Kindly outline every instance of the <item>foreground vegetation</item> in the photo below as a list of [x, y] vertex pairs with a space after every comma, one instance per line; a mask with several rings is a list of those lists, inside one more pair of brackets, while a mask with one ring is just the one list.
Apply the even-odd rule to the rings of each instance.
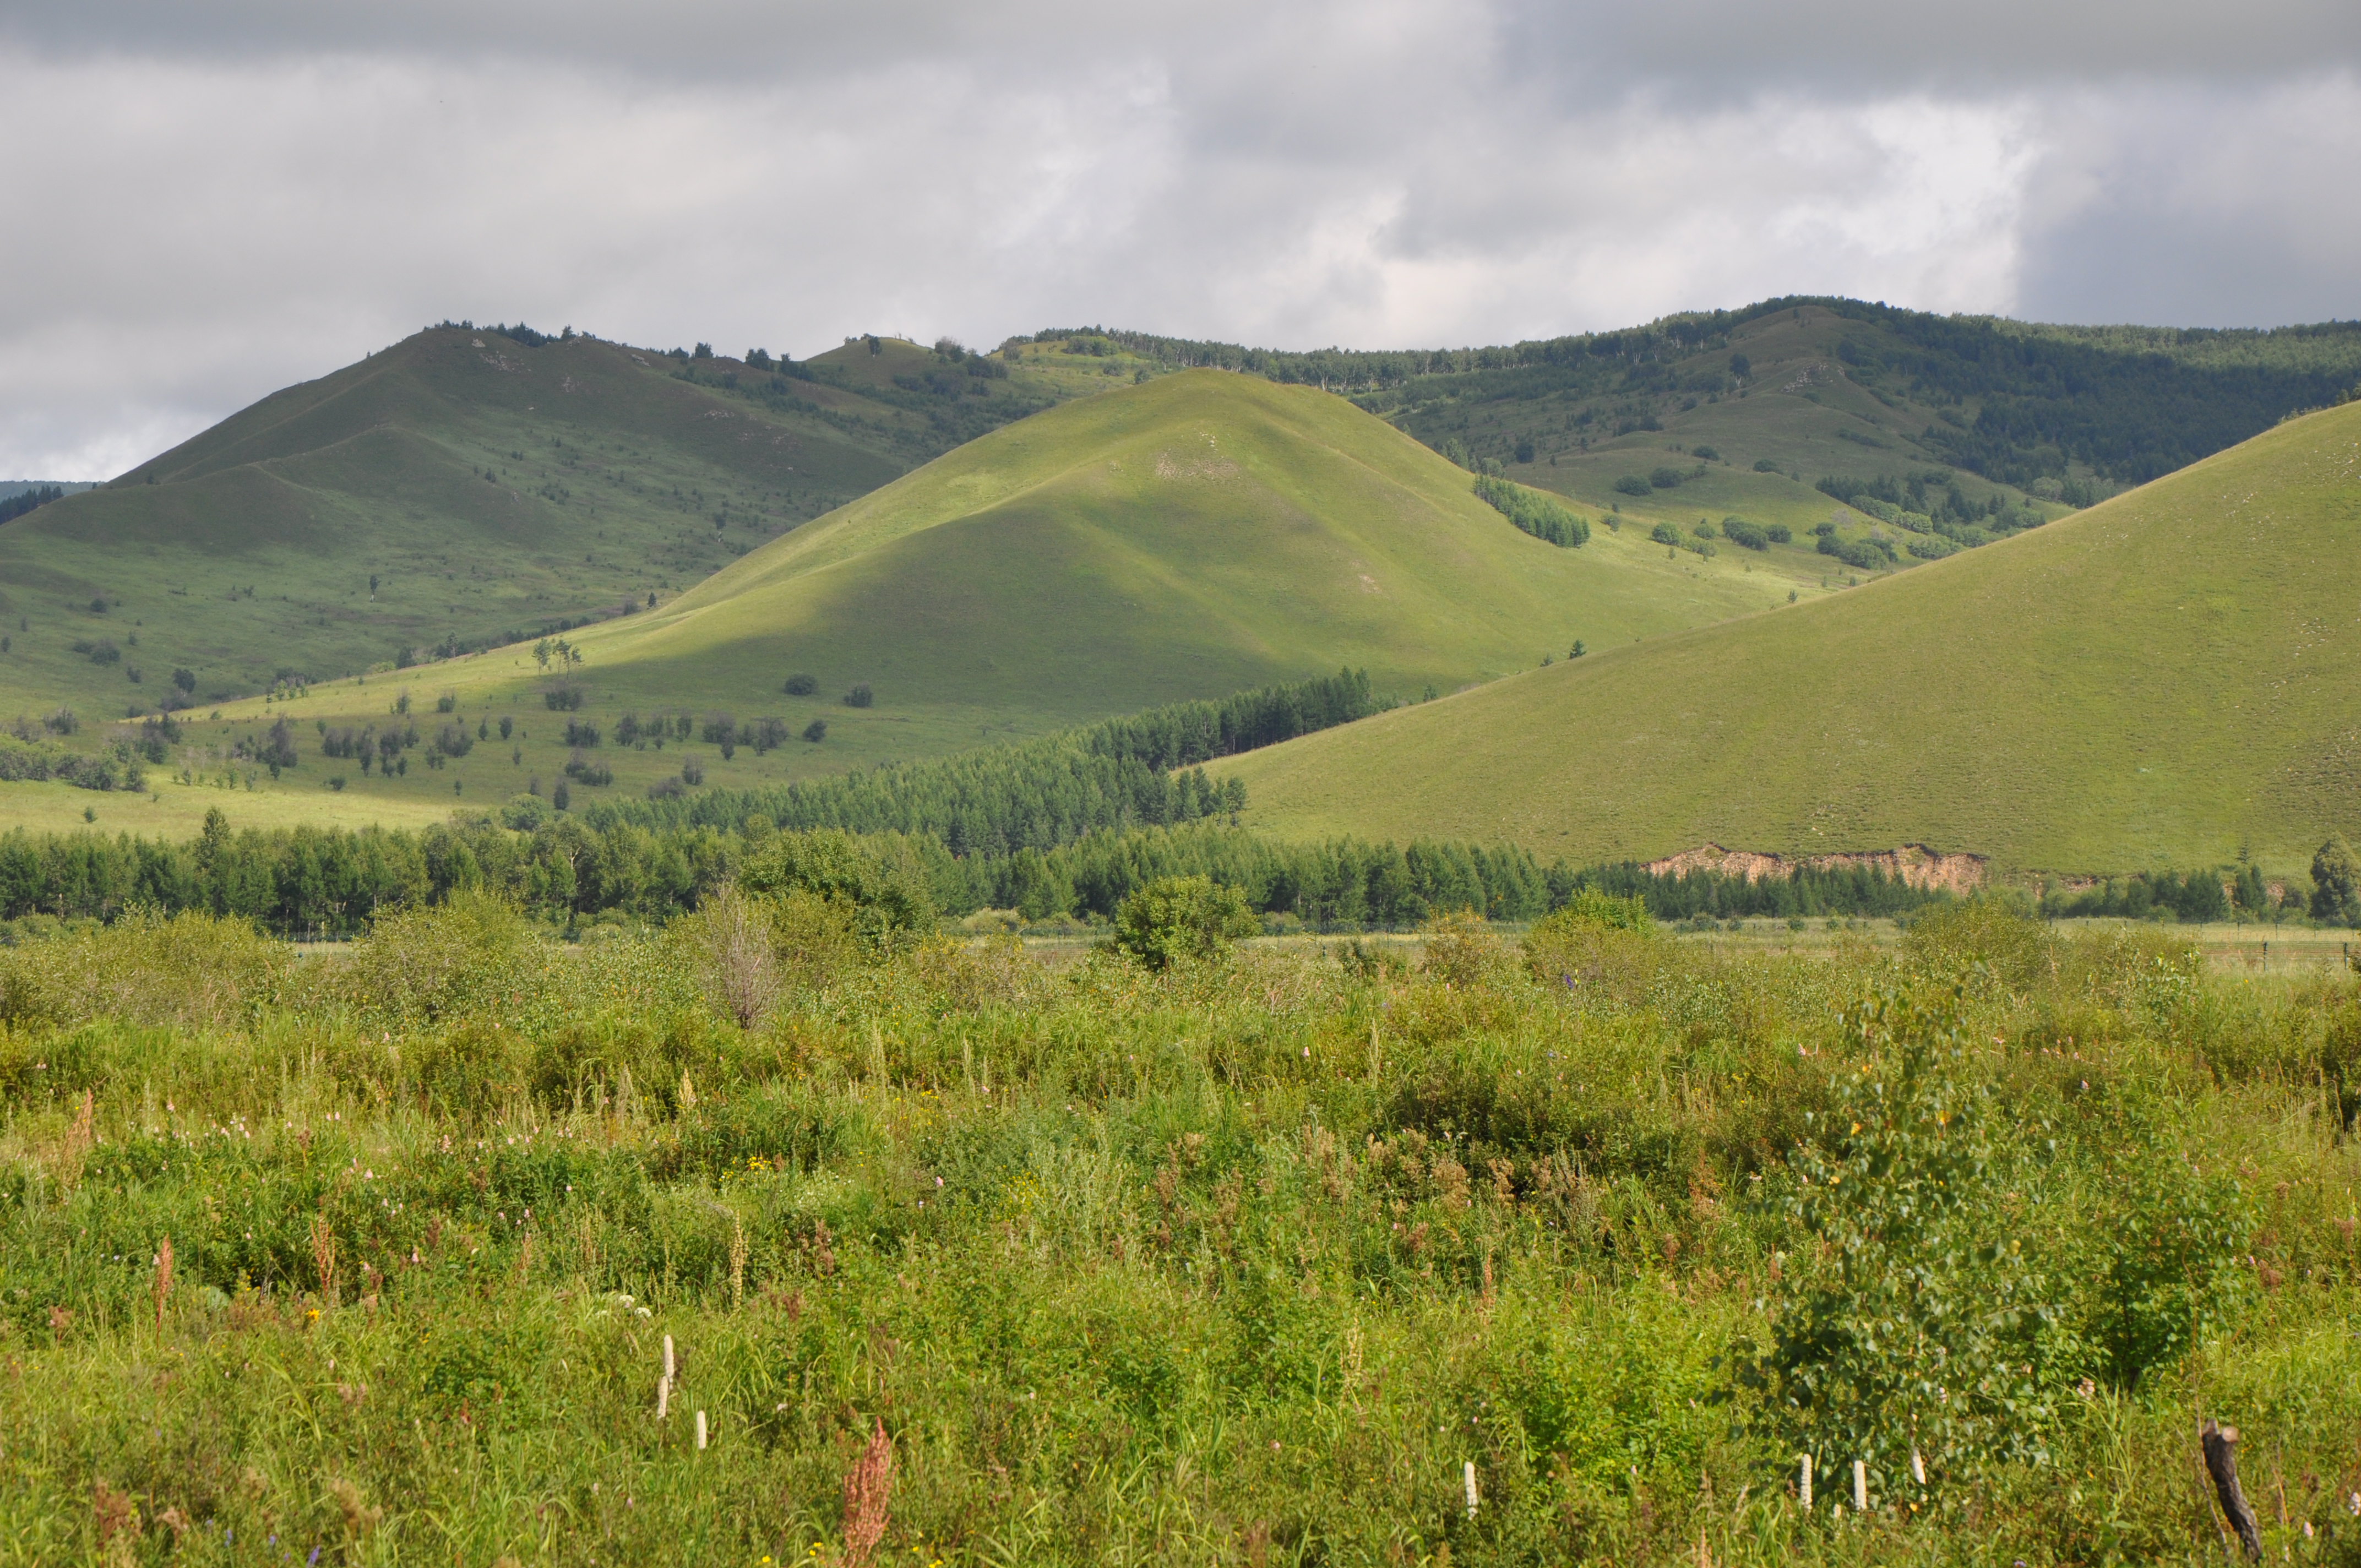
[[[1223, 953], [1239, 904], [1209, 883], [1164, 883], [1117, 923], [1127, 947], [1048, 969], [1009, 942], [952, 945], [832, 841], [782, 836], [693, 917], [566, 950], [481, 897], [389, 916], [345, 959], [302, 961], [233, 920], [137, 918], [0, 954], [0, 1561], [938, 1563], [2198, 1562], [2222, 1551], [2191, 1437], [2200, 1414], [2234, 1421], [2272, 1557], [2354, 1561], [2361, 1486], [2353, 1114], [2361, 1108], [2361, 999], [2347, 978], [2208, 979], [2190, 952], [2150, 930], [2059, 940], [1988, 904], [1923, 914], [1898, 950], [1784, 958], [1656, 937], [1634, 905], [1591, 893], [1515, 944], [1464, 920], [1432, 927], [1416, 963], [1348, 945], [1307, 956]], [[1794, 1489], [1802, 1452], [1822, 1478], [1810, 1513]]]

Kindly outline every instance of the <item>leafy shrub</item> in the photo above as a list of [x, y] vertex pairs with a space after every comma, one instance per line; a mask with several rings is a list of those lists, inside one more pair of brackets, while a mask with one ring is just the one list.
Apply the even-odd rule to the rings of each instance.
[[1776, 474], [1782, 471], [1782, 466], [1776, 460], [1769, 457], [1757, 458], [1752, 466], [1754, 472]]
[[821, 718], [813, 718], [801, 732], [801, 737], [805, 741], [817, 744], [823, 740], [827, 733], [828, 728], [826, 720]]
[[1584, 887], [1565, 905], [1533, 925], [1529, 937], [1545, 939], [1587, 926], [1647, 935], [1653, 931], [1653, 922], [1643, 896], [1618, 897], [1593, 887]]
[[564, 737], [566, 745], [578, 748], [594, 748], [601, 745], [602, 732], [597, 725], [586, 721], [570, 719], [566, 722]]
[[1613, 488], [1619, 493], [1629, 496], [1643, 498], [1653, 493], [1648, 478], [1637, 476], [1625, 475], [1616, 480]]
[[543, 694], [545, 707], [552, 711], [569, 711], [580, 709], [584, 699], [584, 693], [581, 687], [572, 683], [555, 683], [544, 688]]
[[1817, 546], [1818, 553], [1833, 557], [1859, 570], [1870, 571], [1878, 569], [1892, 559], [1891, 545], [1881, 549], [1878, 543], [1867, 540], [1844, 540], [1832, 532], [1820, 537]]
[[334, 983], [345, 1000], [365, 1019], [412, 1029], [473, 1016], [512, 1017], [539, 998], [547, 981], [545, 954], [521, 915], [508, 903], [484, 894], [460, 894], [440, 905], [395, 912], [379, 918], [368, 938], [357, 943]]
[[1239, 889], [1201, 875], [1161, 878], [1144, 885], [1123, 901], [1116, 911], [1115, 947], [1149, 970], [1163, 970], [1182, 959], [1203, 960], [1217, 957], [1234, 938], [1255, 934], [1259, 927]]
[[1703, 461], [1718, 461], [1721, 457], [1717, 448], [1708, 444], [1698, 444], [1691, 447], [1691, 455]]
[[530, 831], [539, 828], [547, 820], [549, 810], [547, 804], [537, 795], [528, 793], [512, 795], [501, 807], [501, 819], [504, 826], [513, 830]]
[[1722, 535], [1741, 547], [1757, 552], [1766, 551], [1771, 542], [1769, 531], [1763, 526], [1741, 518], [1726, 518], [1721, 525]]
[[168, 917], [137, 910], [110, 928], [89, 928], [0, 950], [0, 1021], [27, 1026], [107, 1017], [141, 1025], [169, 1024], [223, 1029], [242, 1023], [251, 1008], [276, 997], [288, 973], [289, 950], [242, 919], [189, 911]]
[[783, 686], [786, 696], [807, 696], [816, 694], [818, 689], [818, 683], [816, 676], [807, 673], [796, 673], [789, 676]]
[[1671, 944], [1658, 940], [1643, 898], [1619, 899], [1594, 889], [1585, 889], [1565, 908], [1533, 924], [1522, 945], [1528, 970], [1537, 981], [1577, 998], [1597, 998], [1625, 1008], [1642, 1005], [1654, 986], [1671, 972], [1678, 955]]
[[2049, 976], [2059, 950], [2048, 932], [2016, 900], [1987, 895], [1929, 908], [1914, 918], [1902, 944], [1905, 959], [1923, 972], [1952, 983], [1965, 983], [1981, 975], [2013, 992], [2026, 992]]
[[1814, 1454], [1824, 1475], [1856, 1458], [1867, 1460], [1877, 1498], [1905, 1496], [1914, 1448], [1922, 1450], [1935, 1483], [1961, 1478], [1988, 1463], [2044, 1458], [2054, 1406], [2032, 1370], [2047, 1302], [1991, 1180], [1990, 1089], [1969, 1072], [1957, 1016], [1886, 995], [1850, 1021], [1872, 1055], [1840, 1075], [1829, 1110], [1811, 1114], [1816, 1135], [1790, 1157], [1793, 1183], [1778, 1183], [1771, 1199], [1794, 1234], [1818, 1238], [1817, 1257], [1798, 1255], [1782, 1274], [1770, 1343], [1748, 1375], [1764, 1395], [1757, 1418], [1786, 1445]]
[[439, 726], [434, 743], [434, 751], [452, 758], [464, 757], [471, 751], [476, 738], [463, 724], [446, 723]]
[[610, 767], [577, 757], [566, 762], [564, 772], [566, 776], [587, 786], [601, 787], [612, 784], [613, 774]]
[[873, 689], [867, 682], [857, 683], [846, 693], [841, 700], [845, 706], [859, 708], [866, 708], [873, 706], [874, 700]]
[[1651, 470], [1647, 480], [1653, 489], [1669, 489], [1676, 487], [1683, 482], [1686, 476], [1681, 470], [1666, 466], [1661, 466]]
[[1649, 536], [1654, 543], [1674, 547], [1685, 546], [1688, 542], [1675, 525], [1667, 521], [1655, 524]]
[[1765, 532], [1771, 543], [1784, 544], [1792, 541], [1793, 533], [1788, 525], [1782, 523], [1775, 523], [1768, 526]]

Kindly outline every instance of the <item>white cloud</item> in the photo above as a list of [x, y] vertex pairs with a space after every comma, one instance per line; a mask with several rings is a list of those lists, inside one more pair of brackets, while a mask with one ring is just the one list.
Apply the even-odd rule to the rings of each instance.
[[[1088, 321], [1289, 346], [1470, 344], [1609, 326], [1786, 292], [1844, 292], [1929, 309], [2228, 321], [2350, 313], [2356, 218], [2336, 197], [2361, 151], [2361, 92], [2333, 68], [2290, 79], [2255, 42], [2222, 80], [2095, 75], [2070, 86], [1893, 68], [1900, 35], [1847, 35], [1828, 0], [1826, 71], [1733, 9], [1678, 64], [1653, 13], [1388, 0], [1122, 8], [775, 7], [718, 0], [669, 12], [546, 4], [285, 8], [273, 0], [148, 14], [134, 0], [103, 0], [0, 44], [16, 134], [0, 140], [0, 196], [20, 225], [0, 299], [0, 477], [99, 477], [285, 383], [322, 373], [445, 314], [573, 325], [664, 347], [696, 340], [811, 353], [866, 329], [995, 342], [1007, 333]], [[2267, 41], [2312, 0], [2273, 0], [2249, 30]], [[1752, 37], [1763, 53], [1754, 81], [1732, 77], [1726, 55]], [[2059, 59], [2080, 60], [2089, 40], [2058, 33]], [[2323, 60], [2344, 46], [2341, 21], [2319, 34]]]

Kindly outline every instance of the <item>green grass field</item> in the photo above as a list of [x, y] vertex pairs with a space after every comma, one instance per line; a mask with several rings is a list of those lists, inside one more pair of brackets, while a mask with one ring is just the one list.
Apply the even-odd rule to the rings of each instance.
[[469, 900], [394, 919], [339, 954], [304, 958], [204, 916], [60, 935], [0, 953], [0, 1563], [1069, 1564], [2203, 1564], [2224, 1551], [2192, 1436], [2201, 1416], [2235, 1424], [2268, 1561], [2349, 1563], [2361, 1531], [2355, 1047], [2361, 1014], [2349, 977], [2216, 975], [2161, 932], [2055, 934], [1976, 908], [1807, 957], [1561, 924], [1516, 938], [1452, 923], [1411, 948], [1257, 950], [1151, 974], [1104, 952], [1042, 965], [1006, 941], [869, 952], [808, 897], [728, 909], [565, 950]]
[[1539, 672], [1221, 764], [1247, 784], [1251, 822], [1272, 833], [1512, 839], [1548, 858], [1653, 858], [1705, 844], [1795, 854], [1924, 844], [1991, 857], [2004, 872], [2128, 871], [2226, 863], [2244, 850], [2272, 872], [2301, 874], [2327, 834], [2361, 828], [2354, 696], [2361, 690], [2361, 641], [2355, 637], [2355, 546], [2361, 542], [2361, 405], [2309, 415], [2132, 493], [2031, 533], [1814, 603]]
[[[1379, 692], [1449, 691], [1566, 655], [1576, 638], [1594, 649], [1633, 643], [1820, 592], [1814, 556], [1775, 561], [1734, 550], [1709, 561], [1601, 527], [1583, 549], [1561, 549], [1523, 535], [1470, 493], [1470, 476], [1340, 398], [1240, 376], [1202, 371], [1165, 377], [1061, 406], [987, 435], [752, 554], [659, 609], [575, 632], [584, 707], [553, 713], [542, 695], [554, 681], [521, 646], [313, 686], [285, 702], [247, 700], [192, 715], [172, 776], [226, 777], [237, 749], [283, 715], [296, 725], [302, 763], [265, 790], [320, 796], [348, 824], [495, 803], [536, 783], [546, 796], [572, 757], [567, 723], [597, 724], [606, 743], [583, 756], [613, 771], [613, 790], [641, 792], [695, 760], [708, 786], [774, 782], [1031, 735], [1153, 704], [1365, 666]], [[427, 738], [449, 722], [480, 735], [467, 755], [429, 768], [423, 750], [391, 780], [319, 755], [320, 729], [415, 722]], [[828, 725], [825, 740], [724, 759], [702, 730], [713, 712]], [[691, 712], [692, 738], [616, 747], [617, 719]], [[875, 706], [855, 709], [840, 701], [856, 682], [872, 685]], [[806, 697], [781, 689], [799, 671], [819, 682]]]

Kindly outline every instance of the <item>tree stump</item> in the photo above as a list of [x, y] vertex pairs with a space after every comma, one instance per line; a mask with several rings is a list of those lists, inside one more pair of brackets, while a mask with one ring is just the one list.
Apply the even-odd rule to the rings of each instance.
[[2235, 1427], [2224, 1427], [2209, 1417], [2202, 1423], [2200, 1434], [2204, 1464], [2213, 1480], [2223, 1512], [2238, 1535], [2249, 1559], [2259, 1561], [2263, 1554], [2257, 1519], [2243, 1495], [2236, 1474], [2235, 1450], [2239, 1435]]

